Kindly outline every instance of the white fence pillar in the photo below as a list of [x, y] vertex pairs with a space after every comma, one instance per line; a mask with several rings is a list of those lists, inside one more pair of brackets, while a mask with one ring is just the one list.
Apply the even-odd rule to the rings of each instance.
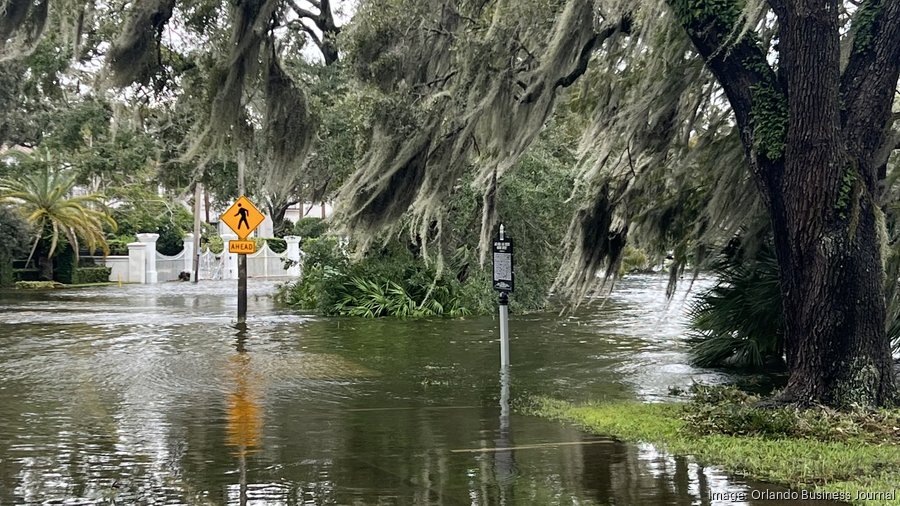
[[222, 255], [223, 255], [224, 262], [222, 279], [231, 279], [229, 280], [237, 279], [238, 275], [238, 256], [229, 252], [229, 242], [239, 238], [233, 234], [223, 234], [222, 237], [224, 246]]
[[184, 266], [181, 272], [193, 273], [193, 262], [195, 254], [194, 249], [194, 233], [189, 233], [185, 235], [183, 242], [184, 260]]
[[156, 244], [160, 234], [152, 233], [146, 233], [144, 234], [137, 234], [138, 241], [146, 245], [145, 255], [146, 275], [146, 284], [154, 284], [158, 283], [157, 260], [157, 255]]
[[143, 284], [147, 283], [146, 254], [147, 244], [136, 242], [127, 245], [129, 251], [128, 260], [128, 282]]
[[293, 262], [287, 272], [287, 276], [299, 277], [301, 274], [301, 255], [300, 244], [301, 238], [297, 236], [285, 236], [284, 239], [287, 245], [286, 252], [286, 258]]

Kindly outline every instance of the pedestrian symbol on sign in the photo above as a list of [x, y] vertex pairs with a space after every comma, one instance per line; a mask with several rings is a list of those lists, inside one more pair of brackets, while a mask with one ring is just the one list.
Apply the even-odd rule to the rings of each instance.
[[240, 216], [238, 224], [239, 230], [242, 226], [242, 225], [249, 229], [250, 227], [247, 218], [249, 211], [243, 207], [241, 203], [238, 203], [237, 205], [239, 209], [237, 213], [233, 216], [237, 217]]

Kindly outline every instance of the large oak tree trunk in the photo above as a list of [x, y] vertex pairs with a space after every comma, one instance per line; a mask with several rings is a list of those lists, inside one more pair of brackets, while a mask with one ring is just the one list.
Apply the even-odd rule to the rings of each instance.
[[839, 0], [768, 0], [779, 19], [780, 41], [777, 71], [769, 66], [766, 51], [752, 38], [730, 39], [739, 20], [739, 2], [728, 2], [713, 14], [680, 0], [668, 1], [727, 95], [733, 109], [752, 168], [768, 204], [780, 269], [785, 321], [785, 352], [791, 376], [781, 399], [800, 404], [821, 403], [837, 407], [886, 405], [896, 400], [897, 394], [889, 343], [885, 331], [884, 270], [881, 257], [883, 216], [878, 206], [879, 182], [886, 161], [875, 156], [884, 146], [894, 90], [900, 73], [900, 0], [865, 0], [861, 8], [866, 15], [856, 17], [854, 29], [867, 33], [853, 47], [846, 70], [841, 74]]
[[867, 165], [851, 156], [840, 118], [840, 48], [837, 1], [798, 0], [794, 9], [786, 10], [781, 20], [781, 64], [787, 92], [789, 120], [784, 153], [783, 176], [769, 180], [776, 186], [767, 189], [783, 288], [786, 348], [790, 377], [784, 396], [788, 401], [847, 407], [853, 404], [884, 405], [895, 393], [890, 347], [885, 335], [885, 308], [881, 243], [877, 228], [874, 178], [864, 174]]

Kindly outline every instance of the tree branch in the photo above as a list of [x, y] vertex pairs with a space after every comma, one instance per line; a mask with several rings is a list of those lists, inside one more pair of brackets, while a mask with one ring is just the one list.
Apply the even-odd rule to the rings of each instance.
[[[739, 15], [720, 15], [694, 11], [684, 2], [676, 0], [666, 0], [697, 50], [703, 58], [707, 67], [721, 85], [730, 103], [738, 125], [742, 142], [755, 170], [762, 171], [756, 174], [766, 179], [774, 174], [765, 174], [778, 166], [775, 160], [756, 156], [754, 149], [754, 137], [751, 113], [754, 102], [754, 89], [762, 89], [776, 97], [786, 97], [786, 93], [776, 74], [767, 61], [765, 51], [751, 34], [733, 41], [736, 24], [741, 22]], [[739, 13], [741, 9], [741, 2], [730, 0], [727, 6], [722, 6], [720, 10], [724, 12]], [[776, 12], [785, 8], [784, 0], [770, 0], [770, 4]]]
[[[612, 24], [606, 24], [600, 31], [596, 33], [585, 43], [580, 52], [574, 69], [566, 75], [559, 78], [553, 83], [553, 90], [560, 87], [568, 87], [573, 84], [586, 72], [594, 49], [618, 32], [630, 33], [632, 20], [630, 16], [626, 14], [618, 23]], [[537, 98], [545, 89], [545, 81], [542, 80], [530, 86], [525, 94], [519, 101], [526, 104], [534, 102]]]
[[865, 170], [864, 174], [873, 179], [880, 160], [874, 160], [875, 154], [884, 144], [888, 131], [886, 127], [891, 120], [891, 106], [900, 73], [900, 0], [865, 0], [854, 17], [853, 24], [854, 39], [849, 62], [841, 78], [842, 122], [851, 154], [862, 164], [859, 170]]
[[309, 34], [322, 53], [326, 65], [330, 65], [336, 62], [339, 56], [335, 43], [335, 37], [340, 33], [341, 28], [336, 26], [331, 6], [330, 0], [305, 0], [320, 10], [318, 14], [302, 7], [297, 0], [288, 0], [292, 9], [301, 19], [309, 19], [322, 33], [321, 37], [307, 25], [301, 22], [302, 30]]
[[307, 18], [315, 22], [321, 15], [308, 10], [303, 8], [298, 4], [296, 0], [289, 0], [290, 6], [295, 13], [302, 18]]

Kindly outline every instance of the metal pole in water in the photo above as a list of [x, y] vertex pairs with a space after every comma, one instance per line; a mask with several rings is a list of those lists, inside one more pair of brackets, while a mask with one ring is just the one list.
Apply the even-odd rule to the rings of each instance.
[[240, 324], [246, 321], [247, 309], [247, 261], [246, 254], [239, 254], [238, 259], [238, 314], [237, 319]]
[[[247, 307], [247, 263], [246, 254], [239, 254], [238, 259], [238, 311], [237, 320], [240, 324], [246, 321]], [[246, 155], [242, 149], [238, 154], [238, 191], [241, 196], [245, 195], [245, 173]]]
[[509, 338], [508, 315], [508, 301], [509, 303], [508, 293], [504, 291], [500, 293], [499, 304], [500, 328], [501, 368], [506, 369], [510, 365], [509, 352]]
[[200, 202], [203, 186], [201, 182], [195, 183], [194, 208], [194, 228], [192, 268], [193, 266], [193, 283], [198, 283], [199, 279], [200, 259], [200, 240], [201, 230], [200, 207]]

